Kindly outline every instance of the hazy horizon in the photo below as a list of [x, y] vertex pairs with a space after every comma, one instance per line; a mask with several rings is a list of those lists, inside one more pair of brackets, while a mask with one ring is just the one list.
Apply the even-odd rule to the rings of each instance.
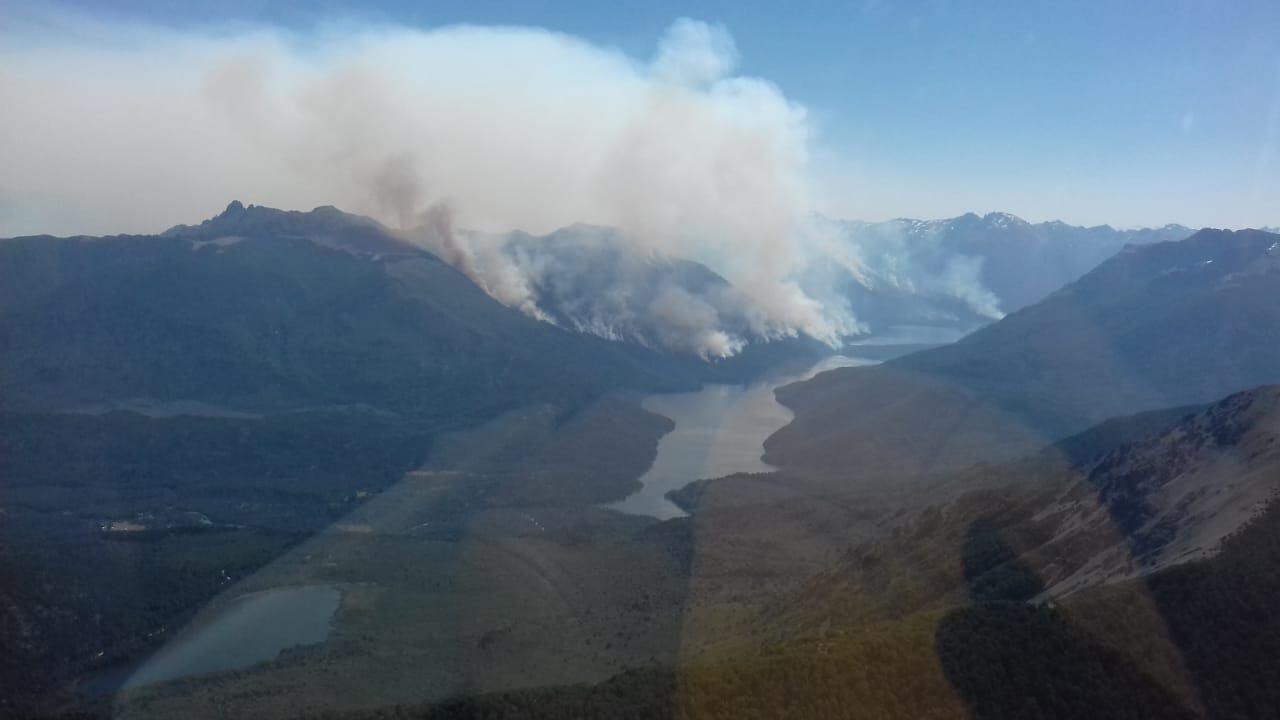
[[292, 210], [330, 204], [392, 223], [406, 211], [369, 188], [387, 171], [413, 176], [414, 202], [450, 201], [466, 226], [543, 232], [575, 222], [622, 225], [696, 224], [705, 232], [784, 228], [800, 213], [873, 221], [1004, 211], [1030, 221], [1122, 227], [1255, 227], [1280, 225], [1280, 165], [1274, 156], [1280, 129], [1280, 58], [1265, 30], [1280, 21], [1280, 7], [1177, 2], [1156, 13], [1092, 2], [1068, 11], [1049, 5], [998, 4], [977, 11], [940, 2], [908, 7], [873, 1], [851, 8], [809, 3], [780, 18], [753, 8], [715, 2], [607, 12], [573, 4], [515, 8], [485, 3], [429, 9], [391, 0], [370, 5], [225, 2], [174, 7], [130, 0], [114, 3], [6, 3], [0, 83], [0, 235], [149, 232], [207, 216], [233, 198]]
[[[818, 216], [836, 222], [864, 223], [874, 225], [903, 221], [929, 223], [951, 221], [969, 214], [983, 219], [990, 215], [1009, 215], [1032, 225], [1060, 223], [1085, 229], [1107, 227], [1120, 231], [1154, 229], [1172, 226], [1186, 227], [1190, 230], [1213, 229], [1237, 230], [1256, 229], [1275, 231], [1280, 228], [1266, 225], [1206, 226], [1199, 227], [1176, 222], [1153, 224], [1124, 225], [1104, 222], [1095, 224], [1075, 223], [1056, 217], [1034, 219], [1001, 209], [972, 209], [954, 215], [930, 217], [910, 216], [860, 217], [830, 217], [823, 215]], [[205, 213], [177, 223], [142, 227], [135, 229], [104, 228], [92, 231], [60, 233], [42, 230], [30, 232], [0, 233], [0, 237], [7, 238], [37, 235], [49, 235], [55, 237], [96, 236], [105, 237], [117, 235], [144, 234], [160, 234], [178, 225], [195, 225], [218, 216], [232, 203], [239, 202], [245, 207], [258, 206], [289, 212], [307, 213], [322, 208], [331, 207], [348, 214], [377, 219], [330, 203], [297, 207], [277, 206], [240, 197], [234, 197], [225, 202], [212, 207]], [[553, 227], [539, 234], [546, 234], [580, 225], [595, 227], [609, 227], [580, 221]], [[513, 227], [503, 230], [513, 232], [529, 232], [523, 228]], [[473, 230], [461, 226], [458, 230]]]

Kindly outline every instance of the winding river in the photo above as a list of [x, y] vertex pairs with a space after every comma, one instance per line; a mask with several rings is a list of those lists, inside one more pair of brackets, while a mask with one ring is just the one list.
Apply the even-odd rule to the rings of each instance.
[[764, 440], [792, 420], [792, 412], [777, 402], [773, 392], [777, 387], [811, 377], [820, 372], [840, 367], [875, 364], [870, 360], [840, 355], [826, 358], [803, 373], [765, 379], [750, 385], [707, 385], [695, 392], [650, 395], [641, 403], [645, 409], [669, 418], [675, 423], [675, 429], [660, 439], [654, 462], [640, 480], [642, 487], [629, 497], [606, 506], [625, 513], [666, 519], [687, 514], [664, 496], [698, 479], [719, 477], [742, 472], [765, 472], [775, 469], [761, 460]]

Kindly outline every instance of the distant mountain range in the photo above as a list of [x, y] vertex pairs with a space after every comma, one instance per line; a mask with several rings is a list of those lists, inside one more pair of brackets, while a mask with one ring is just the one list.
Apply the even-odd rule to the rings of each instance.
[[1056, 293], [950, 345], [903, 357], [876, 367], [837, 370], [780, 390], [777, 396], [796, 411], [796, 420], [766, 442], [768, 461], [790, 467], [858, 467], [861, 471], [912, 472], [961, 466], [979, 459], [990, 461], [1026, 452], [1111, 417], [1152, 409], [1209, 402], [1233, 392], [1280, 381], [1280, 255], [1280, 235], [1256, 231], [1204, 230], [1185, 240], [1130, 247]]
[[[1183, 239], [1194, 231], [1174, 224], [1157, 229], [1119, 230], [1107, 226], [1077, 227], [1058, 222], [1031, 224], [1004, 212], [931, 221], [901, 219], [878, 223], [819, 221], [817, 231], [831, 241], [807, 254], [808, 268], [795, 280], [812, 298], [846, 308], [861, 329], [846, 340], [863, 343], [945, 343], [1040, 299], [1129, 245]], [[568, 329], [673, 352], [706, 353], [710, 346], [727, 355], [762, 341], [750, 323], [751, 300], [709, 267], [691, 260], [662, 254], [629, 241], [620, 230], [576, 224], [539, 237], [518, 231], [502, 235], [468, 234], [470, 241], [483, 249], [482, 257], [500, 256], [504, 266], [527, 283], [537, 316]]]
[[844, 244], [864, 266], [860, 277], [845, 273], [836, 284], [872, 337], [892, 334], [895, 328], [935, 329], [933, 334], [951, 335], [951, 339], [1035, 302], [1077, 278], [1127, 245], [1184, 239], [1194, 231], [1172, 224], [1158, 229], [1119, 230], [1109, 226], [1081, 227], [1055, 222], [1033, 224], [1006, 213], [990, 213], [982, 217], [971, 213], [954, 218], [930, 221], [899, 219], [876, 223], [848, 221], [836, 223]]
[[[707, 379], [740, 380], [786, 358], [812, 358], [828, 350], [806, 338], [765, 341], [751, 332], [751, 300], [705, 265], [637, 248], [612, 229], [577, 225], [540, 237], [517, 232], [483, 239], [508, 258], [529, 283], [541, 322], [502, 305], [437, 256], [369, 219], [325, 207], [303, 213], [232, 203], [223, 213], [198, 225], [179, 225], [159, 235], [103, 238], [15, 238], [0, 243], [0, 353], [6, 404], [23, 407], [89, 405], [140, 399], [192, 400], [238, 408], [352, 404], [433, 407], [448, 415], [456, 400], [487, 407], [519, 386], [515, 396], [562, 396], [552, 387], [687, 387]], [[815, 262], [868, 333], [854, 342], [944, 342], [1049, 292], [1126, 243], [1144, 243], [1181, 235], [1186, 228], [1134, 231], [1026, 223], [1007, 214], [928, 222], [840, 223], [843, 241], [859, 263], [856, 275], [843, 264]], [[708, 364], [697, 357], [709, 346], [724, 347], [735, 359]], [[573, 345], [570, 363], [548, 361]]]
[[303, 214], [235, 203], [218, 216], [196, 226], [178, 226], [160, 235], [68, 238], [28, 237], [0, 241], [0, 405], [7, 409], [99, 407], [121, 402], [194, 401], [232, 410], [267, 412], [313, 407], [365, 405], [419, 416], [451, 419], [534, 402], [565, 403], [617, 388], [688, 388], [746, 366], [711, 367], [693, 357], [680, 357], [570, 331], [530, 318], [493, 300], [467, 278], [429, 252], [406, 243], [375, 222], [325, 207]]

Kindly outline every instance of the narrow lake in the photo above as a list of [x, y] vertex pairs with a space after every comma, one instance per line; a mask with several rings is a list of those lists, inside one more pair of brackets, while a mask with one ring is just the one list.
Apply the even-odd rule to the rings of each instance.
[[777, 387], [811, 377], [820, 372], [840, 367], [874, 364], [874, 361], [842, 355], [826, 358], [803, 373], [766, 379], [750, 385], [708, 385], [696, 392], [650, 395], [641, 403], [645, 409], [670, 418], [675, 424], [675, 429], [660, 439], [654, 463], [640, 479], [643, 486], [629, 497], [606, 506], [625, 513], [666, 519], [687, 514], [664, 496], [698, 479], [719, 477], [741, 472], [766, 472], [775, 469], [761, 460], [764, 439], [792, 420], [792, 412], [776, 401], [774, 391]]
[[330, 584], [276, 588], [244, 595], [234, 600], [211, 618], [184, 632], [146, 661], [123, 685], [124, 690], [190, 676], [236, 669], [275, 659], [281, 651], [297, 646], [323, 642], [329, 636], [331, 620], [340, 603], [341, 592]]

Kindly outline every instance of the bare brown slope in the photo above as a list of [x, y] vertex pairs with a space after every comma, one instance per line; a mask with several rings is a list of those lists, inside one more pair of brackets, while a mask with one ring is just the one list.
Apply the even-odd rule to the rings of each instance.
[[[1025, 591], [1017, 599], [1070, 595], [1087, 588], [1142, 576], [1217, 553], [1224, 539], [1241, 529], [1280, 494], [1280, 386], [1272, 385], [1232, 395], [1144, 439], [1120, 446], [1090, 460], [1074, 459], [1051, 448], [1031, 458], [1002, 466], [969, 471], [958, 478], [960, 485], [984, 484], [988, 489], [972, 491], [919, 513], [914, 519], [886, 537], [851, 549], [844, 558], [775, 610], [780, 623], [795, 629], [816, 627], [835, 618], [852, 622], [948, 607], [978, 595]], [[1004, 554], [973, 552], [995, 539]]]

